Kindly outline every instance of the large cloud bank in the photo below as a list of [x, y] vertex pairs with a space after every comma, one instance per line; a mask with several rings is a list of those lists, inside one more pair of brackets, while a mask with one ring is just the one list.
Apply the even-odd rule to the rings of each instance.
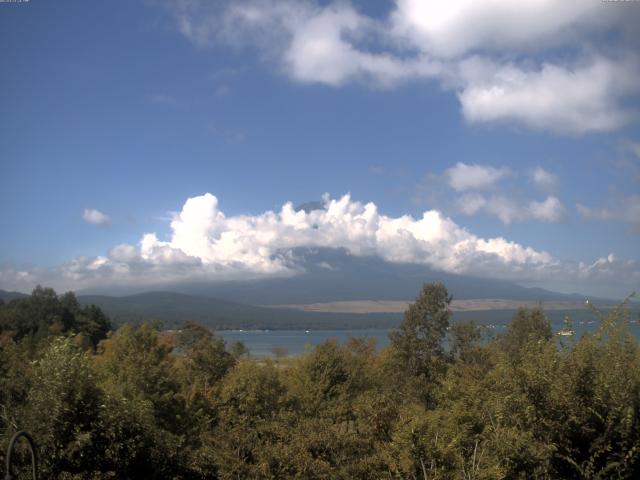
[[217, 198], [209, 193], [188, 200], [171, 225], [173, 232], [171, 241], [161, 243], [153, 235], [143, 238], [141, 254], [145, 259], [154, 259], [175, 251], [200, 259], [204, 264], [221, 265], [231, 269], [237, 264], [256, 273], [275, 273], [289, 269], [287, 257], [278, 253], [300, 247], [338, 247], [346, 249], [355, 255], [377, 255], [388, 261], [426, 264], [442, 270], [454, 272], [467, 272], [480, 263], [511, 268], [534, 268], [552, 263], [550, 255], [509, 242], [501, 238], [479, 239], [433, 209], [424, 213], [422, 218], [416, 219], [407, 215], [395, 218], [380, 214], [376, 205], [372, 203], [363, 204], [352, 200], [348, 194], [337, 200], [325, 198], [325, 208], [308, 212], [295, 210], [291, 203], [286, 203], [279, 212], [267, 212], [262, 215], [227, 217], [219, 210]]
[[347, 1], [291, 0], [242, 0], [210, 2], [192, 0], [168, 3], [180, 32], [200, 47], [225, 46], [257, 49], [262, 57], [275, 64], [294, 82], [317, 83], [338, 87], [353, 82], [365, 83], [382, 88], [394, 88], [406, 82], [435, 80], [458, 96], [463, 116], [471, 123], [510, 122], [533, 128], [573, 134], [614, 130], [630, 122], [635, 116], [634, 110], [625, 106], [625, 100], [640, 90], [637, 80], [640, 68], [636, 50], [640, 10], [630, 2], [523, 0], [492, 0], [481, 2], [470, 0], [396, 0], [389, 12], [381, 17], [364, 14]]
[[344, 248], [354, 255], [376, 255], [388, 261], [421, 264], [443, 271], [534, 282], [552, 278], [581, 281], [598, 280], [602, 272], [609, 281], [617, 275], [625, 282], [640, 282], [640, 266], [634, 261], [622, 261], [610, 256], [592, 263], [564, 264], [547, 253], [500, 238], [480, 238], [435, 210], [426, 211], [419, 219], [408, 215], [392, 217], [381, 214], [375, 204], [355, 202], [348, 194], [336, 200], [324, 196], [324, 208], [307, 212], [295, 209], [291, 203], [285, 203], [279, 212], [268, 211], [258, 215], [227, 216], [221, 211], [218, 200], [213, 194], [208, 193], [187, 200], [171, 222], [171, 234], [167, 240], [162, 240], [154, 233], [144, 234], [137, 245], [120, 244], [114, 247], [104, 256], [78, 258], [57, 268], [24, 270], [10, 268], [0, 269], [0, 288], [27, 290], [37, 283], [53, 285], [59, 288], [79, 288], [104, 285], [136, 285], [151, 286], [169, 282], [241, 279], [299, 274], [303, 268], [295, 253], [297, 249], [308, 247]]

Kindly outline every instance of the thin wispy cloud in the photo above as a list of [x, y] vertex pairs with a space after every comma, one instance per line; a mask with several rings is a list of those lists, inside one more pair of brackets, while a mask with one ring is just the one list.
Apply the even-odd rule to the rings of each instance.
[[530, 178], [535, 187], [540, 191], [548, 193], [552, 192], [556, 189], [558, 182], [558, 176], [546, 170], [539, 166], [538, 166], [529, 172]]
[[589, 206], [579, 203], [576, 206], [577, 210], [582, 217], [589, 220], [595, 220], [609, 222], [617, 222], [626, 223], [632, 226], [640, 233], [640, 195], [631, 194], [633, 195], [627, 195], [611, 200], [609, 204], [604, 206]]
[[558, 198], [554, 196], [549, 196], [542, 201], [532, 200], [525, 202], [519, 202], [500, 194], [490, 196], [474, 193], [462, 195], [456, 202], [459, 211], [467, 215], [473, 215], [481, 213], [497, 217], [502, 222], [507, 225], [515, 222], [519, 222], [531, 220], [545, 222], [558, 222], [563, 220], [566, 215], [566, 210]]
[[223, 97], [227, 96], [232, 92], [232, 88], [228, 85], [221, 85], [215, 88], [215, 95], [218, 97]]
[[217, 138], [222, 139], [225, 143], [234, 144], [238, 144], [242, 143], [246, 140], [247, 134], [243, 131], [230, 128], [221, 127], [213, 124], [209, 124], [206, 129], [207, 133]]
[[[555, 188], [558, 180], [556, 175], [539, 167], [529, 171], [520, 172], [508, 167], [458, 162], [445, 170], [442, 174], [429, 174], [425, 185], [418, 186], [422, 194], [429, 193], [450, 199], [453, 194], [453, 201], [447, 202], [453, 206], [454, 213], [460, 213], [467, 216], [484, 215], [498, 218], [503, 224], [508, 225], [516, 222], [535, 221], [549, 223], [559, 223], [567, 218], [567, 211], [561, 200], [551, 193]], [[527, 198], [524, 186], [527, 175], [537, 191], [545, 193], [543, 198]], [[512, 194], [515, 189], [517, 195]]]
[[185, 106], [184, 102], [170, 95], [162, 93], [157, 93], [155, 94], [151, 94], [147, 96], [147, 99], [150, 103], [158, 105], [171, 107], [176, 108], [182, 108]]
[[637, 186], [640, 185], [640, 141], [629, 139], [624, 139], [618, 143], [618, 155], [612, 160], [611, 165], [623, 175], [626, 180], [636, 184], [634, 188], [638, 189]]
[[240, 75], [245, 71], [245, 68], [233, 67], [226, 67], [215, 70], [210, 76], [212, 80], [219, 81], [227, 81]]

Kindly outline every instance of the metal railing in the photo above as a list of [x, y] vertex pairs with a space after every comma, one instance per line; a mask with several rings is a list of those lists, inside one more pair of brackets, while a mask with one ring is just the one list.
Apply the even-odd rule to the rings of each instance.
[[37, 480], [38, 476], [37, 465], [37, 456], [35, 443], [30, 435], [24, 431], [19, 431], [11, 438], [6, 455], [6, 473], [5, 480], [14, 480], [15, 477], [12, 474], [12, 460], [16, 442], [22, 437], [25, 438], [30, 448], [32, 464], [32, 476], [34, 480]]

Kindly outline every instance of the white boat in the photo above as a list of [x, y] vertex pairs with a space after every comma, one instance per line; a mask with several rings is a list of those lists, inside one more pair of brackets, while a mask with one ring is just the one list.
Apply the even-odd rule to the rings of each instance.
[[557, 335], [562, 336], [571, 336], [575, 334], [574, 330], [568, 328], [564, 328], [558, 332]]

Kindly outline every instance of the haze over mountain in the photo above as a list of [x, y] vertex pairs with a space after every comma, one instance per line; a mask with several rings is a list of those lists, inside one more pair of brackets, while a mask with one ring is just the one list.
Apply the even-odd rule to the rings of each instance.
[[290, 277], [239, 281], [197, 282], [166, 284], [161, 287], [139, 286], [134, 288], [113, 286], [91, 289], [78, 290], [80, 294], [125, 295], [159, 289], [186, 294], [205, 296], [253, 305], [297, 304], [354, 300], [412, 300], [425, 282], [443, 281], [455, 299], [500, 299], [546, 301], [562, 300], [583, 301], [586, 297], [577, 293], [570, 295], [537, 288], [527, 288], [510, 281], [483, 278], [440, 272], [421, 265], [387, 262], [375, 256], [354, 256], [344, 249], [319, 248], [315, 249], [294, 249], [294, 255], [301, 270], [300, 274]]
[[[424, 282], [443, 281], [456, 301], [472, 299], [504, 299], [507, 306], [493, 307], [482, 306], [473, 311], [462, 311], [454, 306], [456, 320], [467, 319], [490, 323], [508, 322], [518, 304], [559, 302], [560, 306], [547, 312], [550, 318], [560, 321], [567, 312], [576, 318], [586, 318], [590, 315], [584, 308], [585, 295], [565, 294], [539, 288], [527, 288], [510, 281], [489, 279], [435, 271], [425, 266], [388, 262], [374, 256], [354, 256], [344, 249], [317, 248], [313, 249], [300, 248], [293, 252], [301, 272], [292, 277], [220, 282], [197, 282], [131, 287], [118, 285], [77, 291], [81, 304], [97, 304], [118, 324], [126, 322], [138, 323], [146, 319], [159, 319], [167, 328], [178, 327], [188, 320], [196, 321], [217, 329], [327, 329], [388, 328], [395, 327], [402, 317], [402, 308], [374, 313], [366, 313], [366, 308], [355, 313], [339, 309], [332, 313], [285, 307], [315, 304], [313, 308], [318, 310], [324, 303], [346, 301], [413, 301]], [[0, 298], [7, 300], [19, 297], [24, 294], [0, 291]], [[590, 297], [592, 301], [604, 306], [611, 305], [612, 301]]]
[[[83, 305], [96, 304], [107, 314], [116, 326], [126, 323], [139, 324], [147, 320], [159, 320], [165, 329], [179, 328], [187, 321], [194, 321], [216, 330], [242, 329], [305, 330], [339, 330], [343, 329], [354, 330], [372, 328], [388, 329], [397, 327], [403, 317], [402, 313], [403, 307], [373, 312], [358, 308], [350, 312], [344, 310], [330, 311], [309, 311], [304, 309], [279, 306], [269, 307], [251, 305], [223, 300], [201, 295], [191, 295], [162, 291], [156, 291], [122, 296], [92, 295], [78, 295], [78, 301]], [[470, 320], [483, 324], [505, 324], [512, 318], [519, 304], [531, 307], [531, 302], [523, 301], [490, 302], [453, 300], [453, 321]], [[596, 318], [581, 302], [559, 300], [546, 309], [545, 314], [553, 323], [561, 323], [567, 314], [575, 321], [591, 321]], [[26, 294], [0, 290], [0, 300], [5, 302], [26, 297]], [[632, 318], [638, 317], [638, 304], [632, 306]], [[328, 305], [335, 309], [335, 304], [312, 304], [310, 307], [316, 308]], [[477, 309], [468, 310], [469, 304], [478, 305]], [[458, 302], [465, 304], [462, 310]], [[379, 308], [381, 303], [372, 302]]]

